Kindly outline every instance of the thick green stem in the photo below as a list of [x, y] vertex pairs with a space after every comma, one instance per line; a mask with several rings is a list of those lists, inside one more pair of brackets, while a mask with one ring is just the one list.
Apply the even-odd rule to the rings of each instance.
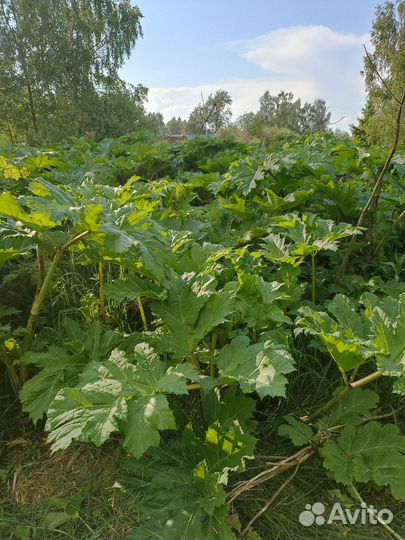
[[310, 415], [305, 417], [301, 418], [301, 420], [307, 423], [311, 422], [316, 419], [320, 416], [339, 401], [347, 395], [350, 390], [350, 386], [346, 386], [325, 404]]
[[[87, 230], [72, 238], [60, 247], [56, 249], [53, 259], [40, 287], [38, 292], [35, 297], [32, 305], [29, 318], [26, 327], [26, 331], [22, 347], [22, 355], [29, 351], [31, 347], [35, 331], [36, 323], [41, 311], [44, 302], [48, 294], [52, 284], [52, 280], [56, 270], [64, 253], [70, 246], [79, 241], [89, 234], [91, 232]], [[25, 374], [22, 372], [22, 383], [25, 379]]]
[[[42, 246], [38, 244], [36, 253], [37, 257], [38, 274], [37, 279], [37, 285], [35, 294], [35, 298], [37, 298], [39, 294], [45, 278], [46, 274], [45, 266], [46, 262], [46, 253]], [[19, 375], [20, 381], [25, 381], [28, 377], [28, 373], [29, 367], [26, 365], [21, 365], [19, 371]]]
[[312, 286], [312, 303], [316, 304], [316, 269], [315, 258], [315, 254], [311, 254], [311, 266]]
[[364, 386], [368, 384], [373, 381], [377, 380], [383, 376], [383, 372], [379, 371], [376, 371], [354, 382], [350, 383], [350, 387], [353, 388], [359, 388]]
[[[203, 402], [204, 400], [204, 392], [202, 386], [199, 384], [188, 385], [188, 390], [199, 390], [199, 402], [200, 416], [201, 420], [204, 430], [206, 429], [206, 425], [205, 418]], [[203, 371], [194, 353], [192, 353], [189, 358], [190, 363], [194, 364], [200, 373], [203, 374]]]
[[66, 251], [70, 246], [80, 241], [91, 233], [91, 231], [90, 230], [86, 230], [72, 238], [68, 241], [60, 248], [62, 252]]
[[328, 402], [308, 416], [300, 418], [301, 420], [307, 423], [311, 422], [321, 416], [334, 405], [339, 401], [345, 397], [351, 389], [359, 388], [365, 386], [371, 382], [376, 380], [383, 376], [383, 373], [380, 371], [376, 371], [362, 378], [357, 381], [353, 382], [349, 382], [347, 386], [346, 386], [332, 398]]
[[44, 250], [42, 249], [40, 245], [37, 248], [37, 255], [38, 269], [37, 290], [36, 294], [38, 294], [41, 287], [43, 283], [45, 276], [45, 270], [46, 254]]
[[143, 322], [143, 326], [145, 331], [148, 331], [148, 324], [142, 301], [141, 297], [139, 295], [137, 298], [137, 302], [141, 316], [142, 322]]
[[341, 374], [344, 382], [346, 386], [350, 386], [350, 384], [346, 374], [345, 371], [341, 370]]
[[23, 343], [22, 350], [23, 355], [30, 350], [34, 335], [36, 323], [41, 311], [42, 306], [51, 286], [53, 277], [61, 259], [63, 254], [62, 249], [57, 249], [47, 273], [32, 305], [29, 318], [26, 327], [26, 332]]
[[358, 367], [354, 369], [353, 370], [350, 376], [349, 382], [352, 383], [354, 382], [354, 380], [359, 368]]

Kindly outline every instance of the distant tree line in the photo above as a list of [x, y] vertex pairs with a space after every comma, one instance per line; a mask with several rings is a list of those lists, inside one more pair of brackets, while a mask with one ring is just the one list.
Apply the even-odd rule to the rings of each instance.
[[23, 142], [35, 144], [61, 141], [73, 136], [87, 136], [98, 140], [107, 137], [115, 137], [131, 131], [150, 130], [159, 135], [176, 134], [208, 135], [216, 133], [246, 141], [257, 140], [264, 142], [269, 138], [326, 129], [330, 118], [323, 100], [302, 104], [289, 93], [282, 92], [274, 97], [267, 92], [261, 97], [259, 112], [246, 114], [231, 123], [231, 110], [232, 98], [226, 90], [220, 90], [201, 99], [187, 119], [173, 118], [165, 124], [161, 113], [146, 113], [147, 87], [125, 83], [118, 75], [119, 70], [130, 55], [138, 39], [142, 37], [141, 11], [128, 0], [0, 0], [0, 133], [15, 143]]
[[[371, 34], [372, 50], [365, 50], [363, 74], [366, 88], [366, 102], [358, 122], [350, 127], [356, 140], [364, 144], [390, 145], [394, 138], [399, 104], [405, 95], [405, 0], [390, 0], [383, 3], [376, 8]], [[330, 129], [330, 116], [324, 100], [318, 99], [311, 103], [302, 103], [289, 92], [281, 92], [277, 95], [271, 95], [268, 91], [260, 98], [258, 111], [245, 113], [234, 122], [230, 122], [230, 95], [220, 90], [219, 95], [227, 94], [227, 100], [223, 100], [222, 110], [227, 112], [222, 117], [219, 113], [220, 123], [207, 123], [203, 131], [216, 132], [221, 136], [234, 138], [243, 142], [269, 142], [302, 134]], [[196, 119], [202, 118], [201, 109], [208, 107], [214, 96], [210, 96], [205, 103], [200, 103], [191, 114], [188, 121], [177, 118], [170, 119], [165, 128], [171, 133], [195, 133]], [[405, 146], [405, 112], [400, 121], [400, 145]], [[349, 134], [334, 128], [334, 133], [339, 136], [344, 136]]]
[[281, 138], [291, 137], [304, 134], [328, 130], [331, 115], [323, 99], [318, 99], [311, 103], [302, 104], [300, 99], [295, 99], [292, 93], [282, 91], [275, 95], [271, 95], [267, 90], [259, 101], [259, 111], [246, 113], [231, 123], [231, 108], [232, 100], [228, 92], [219, 89], [215, 94], [210, 94], [206, 100], [202, 100], [191, 113], [188, 120], [174, 117], [166, 123], [166, 129], [169, 134], [211, 134], [216, 133], [220, 136], [234, 138], [242, 142], [259, 142], [264, 143]]
[[[115, 137], [132, 131], [149, 130], [157, 135], [184, 134], [200, 135], [215, 134], [245, 142], [267, 142], [330, 129], [331, 115], [323, 99], [303, 103], [290, 92], [282, 91], [273, 96], [268, 90], [260, 97], [257, 112], [247, 112], [232, 122], [232, 98], [226, 90], [219, 90], [201, 99], [187, 119], [174, 117], [165, 123], [161, 113], [147, 113], [145, 106], [148, 90], [142, 84], [132, 85], [122, 80], [118, 73], [142, 35], [141, 12], [130, 0], [0, 0], [0, 135], [16, 143], [40, 144], [62, 141], [73, 136], [86, 136], [99, 140], [106, 137]], [[359, 141], [372, 144], [387, 144], [393, 137], [398, 101], [405, 92], [405, 0], [386, 1], [377, 8], [371, 36], [373, 51], [365, 51], [364, 74], [367, 93], [367, 101], [357, 125], [352, 125], [352, 132]], [[400, 139], [405, 142], [405, 118]]]

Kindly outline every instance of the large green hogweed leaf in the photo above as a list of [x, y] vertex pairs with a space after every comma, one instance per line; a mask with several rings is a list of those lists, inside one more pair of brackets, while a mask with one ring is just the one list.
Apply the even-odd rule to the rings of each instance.
[[195, 349], [201, 339], [216, 326], [224, 322], [233, 309], [233, 301], [230, 294], [223, 291], [215, 291], [215, 283], [213, 279], [200, 279], [194, 274], [185, 274], [180, 278], [174, 278], [167, 281], [167, 298], [160, 302], [154, 302], [151, 307], [155, 315], [161, 318], [164, 324], [165, 334], [155, 335], [153, 339], [158, 343], [162, 344], [163, 348], [173, 351], [177, 356], [181, 357], [191, 354]]
[[52, 345], [44, 352], [29, 352], [20, 359], [19, 364], [29, 364], [41, 368], [39, 372], [26, 381], [20, 393], [20, 398], [22, 402], [24, 411], [29, 413], [33, 421], [36, 422], [43, 417], [59, 390], [66, 387], [74, 387], [78, 382], [79, 376], [91, 361], [102, 361], [107, 359], [113, 349], [118, 346], [129, 349], [133, 341], [131, 337], [125, 337], [118, 332], [107, 330], [99, 323], [95, 323], [84, 331], [76, 322], [71, 319], [66, 318], [59, 329], [60, 333], [60, 343]]
[[363, 317], [357, 313], [357, 306], [344, 295], [338, 294], [328, 306], [329, 311], [335, 318], [322, 311], [317, 311], [307, 306], [301, 307], [298, 311], [300, 315], [296, 321], [298, 327], [296, 333], [302, 331], [317, 336], [326, 347], [331, 356], [342, 371], [348, 371], [361, 365], [374, 355], [369, 346], [369, 326]]
[[356, 482], [366, 482], [373, 481], [380, 486], [389, 486], [394, 497], [398, 499], [405, 499], [405, 484], [403, 480], [405, 476], [405, 437], [400, 434], [397, 426], [390, 424], [382, 425], [373, 421], [357, 427], [351, 425], [345, 427], [336, 439], [327, 442], [320, 452], [324, 459], [324, 466], [332, 472], [337, 482], [350, 485]]
[[173, 390], [177, 393], [187, 393], [186, 375], [175, 369], [166, 372], [166, 366], [146, 343], [136, 345], [132, 358], [128, 359], [122, 351], [114, 350], [107, 361], [102, 362], [92, 361], [80, 376], [78, 385], [74, 388], [66, 388], [58, 393], [50, 406], [46, 428], [50, 433], [48, 439], [52, 444], [52, 451], [65, 448], [74, 440], [90, 441], [99, 446], [108, 439], [112, 432], [120, 431], [125, 434], [124, 445], [132, 455], [138, 458], [151, 446], [158, 446], [160, 442], [159, 430], [175, 429], [175, 420], [164, 393]]
[[203, 540], [214, 539], [222, 540], [235, 538], [234, 533], [225, 520], [229, 510], [223, 485], [227, 480], [229, 470], [243, 471], [245, 459], [253, 458], [254, 440], [251, 434], [255, 424], [252, 419], [255, 404], [254, 400], [238, 393], [234, 390], [227, 390], [222, 397], [219, 391], [211, 391], [203, 397], [204, 418], [209, 425], [206, 433], [188, 424], [179, 439], [173, 439], [159, 448], [150, 450], [148, 458], [138, 461], [132, 460], [125, 464], [124, 472], [120, 480], [121, 487], [139, 501], [138, 525], [130, 535], [134, 540], [163, 539]]
[[261, 398], [265, 396], [284, 396], [287, 379], [285, 375], [295, 370], [293, 358], [285, 348], [277, 343], [269, 342], [250, 344], [249, 338], [245, 336], [239, 336], [220, 350], [217, 361], [221, 377], [238, 381], [243, 392], [248, 393], [256, 391]]
[[405, 292], [397, 298], [387, 297], [380, 301], [375, 295], [369, 294], [363, 295], [362, 300], [366, 307], [366, 314], [371, 322], [372, 334], [372, 346], [375, 348], [378, 368], [385, 373], [389, 375], [397, 378], [394, 386], [394, 390], [403, 394], [405, 382]]

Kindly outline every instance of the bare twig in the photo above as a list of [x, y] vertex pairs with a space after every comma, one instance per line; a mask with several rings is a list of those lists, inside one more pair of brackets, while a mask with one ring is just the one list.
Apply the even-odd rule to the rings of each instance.
[[329, 126], [338, 124], [339, 123], [347, 117], [344, 114], [342, 117], [335, 121], [331, 122], [329, 122]]
[[[369, 417], [365, 417], [361, 420], [361, 424], [371, 421], [379, 420], [389, 418], [395, 415], [394, 414], [393, 412], [392, 412], [384, 414], [371, 416]], [[345, 427], [345, 424], [341, 424], [327, 428], [327, 432], [330, 433], [337, 431]]]

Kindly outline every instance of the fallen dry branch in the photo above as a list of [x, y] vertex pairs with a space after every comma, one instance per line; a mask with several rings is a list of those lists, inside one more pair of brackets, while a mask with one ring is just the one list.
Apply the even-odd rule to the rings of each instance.
[[291, 482], [295, 476], [299, 468], [299, 464], [297, 464], [292, 474], [286, 479], [272, 496], [267, 502], [253, 517], [248, 523], [241, 533], [241, 536], [243, 536], [249, 531], [253, 524], [261, 515], [267, 511], [282, 492]]
[[314, 446], [310, 445], [302, 449], [293, 455], [287, 458], [282, 460], [277, 464], [263, 471], [249, 480], [239, 483], [229, 494], [228, 501], [232, 502], [243, 493], [248, 490], [252, 489], [273, 478], [279, 474], [291, 468], [300, 466], [312, 456], [315, 450]]

